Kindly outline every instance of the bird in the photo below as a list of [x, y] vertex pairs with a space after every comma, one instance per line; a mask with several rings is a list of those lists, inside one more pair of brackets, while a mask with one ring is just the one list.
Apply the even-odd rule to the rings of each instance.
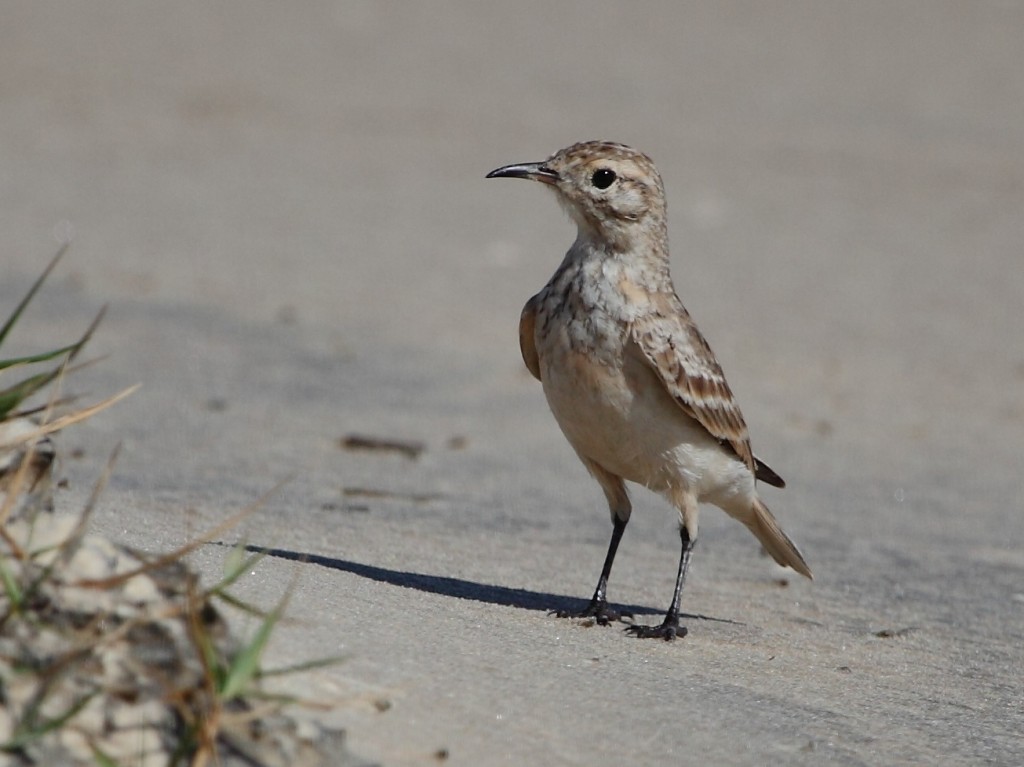
[[679, 617], [681, 593], [698, 533], [699, 504], [711, 503], [745, 525], [776, 562], [812, 579], [811, 568], [758, 494], [756, 480], [781, 488], [786, 485], [780, 476], [754, 455], [746, 423], [714, 352], [677, 295], [670, 273], [666, 200], [661, 176], [649, 156], [617, 141], [585, 141], [564, 148], [543, 161], [506, 165], [488, 173], [486, 178], [518, 178], [536, 181], [550, 188], [577, 228], [576, 238], [548, 283], [524, 305], [519, 324], [520, 349], [527, 369], [539, 381], [558, 426], [607, 499], [612, 525], [611, 540], [593, 597], [583, 611], [558, 611], [561, 617], [588, 618], [603, 626], [624, 617], [607, 603], [607, 586], [616, 554], [633, 509], [626, 482], [644, 487], [666, 498], [678, 510], [681, 550], [672, 599], [660, 625], [630, 624], [625, 630], [636, 637], [671, 640], [688, 634]]

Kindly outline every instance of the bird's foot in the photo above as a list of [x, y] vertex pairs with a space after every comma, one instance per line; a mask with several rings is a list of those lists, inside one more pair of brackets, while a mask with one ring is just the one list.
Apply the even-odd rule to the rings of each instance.
[[687, 628], [679, 624], [678, 617], [667, 617], [660, 625], [654, 626], [630, 625], [624, 631], [638, 638], [659, 638], [667, 641], [671, 641], [677, 638], [682, 638], [686, 636], [688, 632]]
[[569, 610], [560, 610], [554, 612], [556, 616], [562, 618], [590, 619], [595, 623], [599, 625], [609, 625], [609, 623], [618, 621], [624, 616], [617, 611], [611, 608], [606, 601], [592, 600], [587, 607], [582, 610], [577, 611]]

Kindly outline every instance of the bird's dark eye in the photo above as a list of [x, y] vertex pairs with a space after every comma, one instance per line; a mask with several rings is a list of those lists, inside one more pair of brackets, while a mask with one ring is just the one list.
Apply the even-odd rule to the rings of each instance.
[[617, 177], [614, 171], [606, 168], [602, 168], [595, 171], [591, 179], [592, 185], [601, 190], [607, 189], [615, 181]]

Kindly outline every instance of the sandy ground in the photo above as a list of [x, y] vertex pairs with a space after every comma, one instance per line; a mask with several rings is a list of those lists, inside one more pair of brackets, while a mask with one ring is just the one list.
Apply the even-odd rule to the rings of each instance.
[[[354, 750], [389, 765], [434, 764], [443, 748], [451, 765], [788, 764], [1020, 764], [1024, 759], [1024, 531], [1020, 450], [1024, 428], [1024, 45], [1024, 5], [1018, 2], [548, 3], [221, 2], [7, 2], [0, 27], [0, 308], [11, 306], [69, 232], [73, 248], [12, 340], [15, 352], [73, 338], [104, 302], [111, 309], [90, 351], [110, 356], [70, 384], [89, 401], [141, 381], [131, 400], [65, 435], [63, 508], [79, 506], [117, 441], [125, 450], [95, 521], [98, 529], [152, 550], [169, 549], [289, 479], [239, 530], [228, 537], [312, 558], [268, 557], [242, 585], [243, 593], [269, 606], [298, 574], [292, 605], [267, 659], [270, 667], [340, 653], [346, 662], [293, 683], [312, 698], [348, 701], [326, 718], [348, 727]], [[677, 288], [710, 339], [746, 412], [756, 450], [790, 482], [765, 496], [816, 570], [814, 583], [780, 576], [743, 528], [708, 508], [684, 601], [691, 636], [671, 644], [631, 639], [617, 628], [581, 627], [547, 614], [590, 597], [610, 530], [602, 496], [563, 440], [518, 356], [516, 325], [521, 304], [548, 279], [574, 233], [548, 194], [525, 183], [484, 181], [486, 171], [592, 137], [626, 141], [652, 154], [667, 181]], [[670, 598], [677, 553], [672, 510], [641, 490], [611, 583], [611, 599], [653, 622]], [[422, 441], [419, 458], [339, 449], [349, 433]], [[215, 578], [227, 549], [208, 545], [193, 560]]]

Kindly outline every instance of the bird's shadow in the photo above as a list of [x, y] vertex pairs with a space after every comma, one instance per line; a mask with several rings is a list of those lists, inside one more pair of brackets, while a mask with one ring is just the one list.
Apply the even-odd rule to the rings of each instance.
[[[245, 550], [279, 558], [313, 564], [349, 573], [375, 581], [444, 596], [503, 606], [547, 612], [571, 611], [582, 610], [589, 602], [585, 600], [561, 595], [480, 583], [464, 579], [398, 570], [314, 554], [246, 544]], [[624, 615], [662, 615], [664, 611], [647, 606], [618, 604], [612, 606]], [[736, 621], [697, 614], [680, 613], [679, 617], [741, 625]]]

